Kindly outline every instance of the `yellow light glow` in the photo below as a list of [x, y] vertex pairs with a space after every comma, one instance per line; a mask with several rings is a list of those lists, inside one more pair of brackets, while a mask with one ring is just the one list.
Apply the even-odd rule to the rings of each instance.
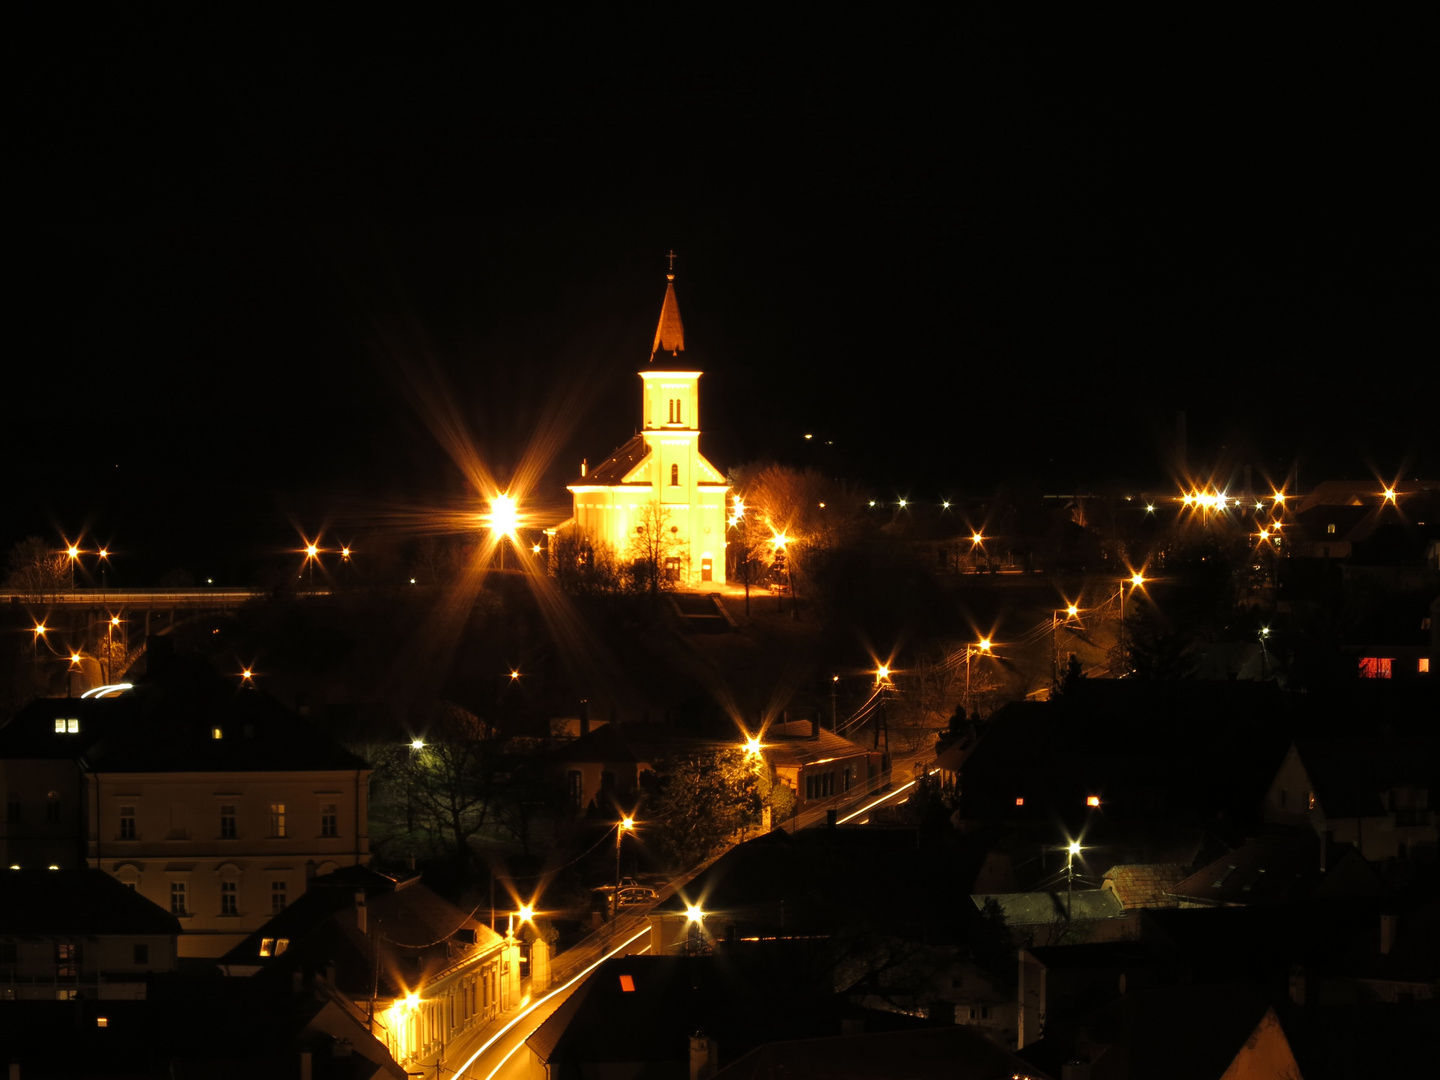
[[415, 1010], [418, 1006], [420, 1002], [420, 996], [414, 992], [406, 994], [404, 1001], [405, 1007], [409, 1010]]
[[699, 922], [704, 919], [705, 914], [701, 907], [697, 905], [687, 905], [686, 913], [688, 922]]
[[1278, 504], [1283, 504], [1285, 500], [1285, 494], [1282, 492], [1276, 492], [1273, 496], [1273, 500]]
[[541, 550], [541, 546], [538, 542], [532, 545], [532, 554], [540, 554]]
[[1068, 845], [1068, 853], [1072, 856], [1080, 854], [1081, 850], [1081, 844], [1077, 841], [1071, 841]]
[[516, 499], [507, 493], [494, 495], [489, 501], [490, 510], [488, 515], [482, 515], [492, 533], [509, 536], [513, 539], [517, 528], [519, 515]]
[[347, 546], [343, 546], [341, 550], [342, 558], [348, 560], [351, 555], [351, 548]]
[[734, 511], [736, 519], [743, 517], [746, 507], [743, 499], [737, 496], [734, 500]]
[[634, 827], [634, 819], [630, 816], [625, 816], [620, 823], [620, 827], [624, 830], [632, 830]]
[[984, 537], [979, 531], [972, 534], [972, 542], [976, 544], [983, 543]]
[[1138, 572], [1132, 574], [1130, 581], [1133, 586], [1141, 586], [1144, 584], [1145, 580], [1142, 574]]
[[315, 558], [318, 554], [318, 546], [312, 543], [313, 544], [307, 544], [306, 549], [306, 554], [308, 558]]
[[121, 620], [119, 616], [112, 616], [110, 621], [112, 626], [118, 626], [121, 624]]
[[46, 628], [44, 624], [37, 624], [34, 629], [34, 632], [39, 636], [43, 636], [46, 632]]
[[762, 747], [761, 740], [757, 737], [747, 737], [744, 748], [746, 755], [750, 757], [760, 756]]
[[788, 537], [786, 532], [782, 531], [774, 534], [771, 542], [773, 547], [778, 550], [785, 547], [788, 542]]
[[903, 499], [899, 500], [898, 505], [901, 509], [906, 508], [907, 504], [907, 500]]
[[102, 559], [108, 558], [108, 549], [102, 548], [97, 552], [98, 556]]
[[76, 559], [80, 553], [78, 547], [74, 545], [72, 545], [67, 548], [67, 554], [70, 559]]
[[252, 674], [253, 674], [251, 669], [242, 669], [242, 680], [248, 681], [252, 679]]
[[413, 750], [421, 750], [424, 748], [425, 744], [423, 740], [419, 738], [416, 738], [411, 741], [410, 745]]
[[517, 681], [520, 677], [520, 672], [513, 668], [510, 672], [510, 678], [512, 682]]
[[877, 682], [883, 681], [889, 677], [890, 672], [887, 665], [882, 664], [877, 667], [876, 674]]
[[71, 653], [71, 662], [77, 664], [81, 661], [82, 657], [79, 652]]
[[983, 638], [977, 643], [978, 647], [981, 652], [989, 652], [991, 649], [991, 640], [987, 638]]
[[1078, 606], [1073, 604], [1068, 606], [1066, 610], [1069, 617], [1076, 617], [1078, 614]]
[[533, 906], [529, 905], [523, 905], [518, 909], [517, 914], [521, 923], [529, 922], [533, 922], [534, 910]]
[[949, 509], [951, 505], [949, 501], [942, 501], [942, 509]]
[[1392, 488], [1386, 488], [1384, 492], [1384, 498], [1389, 501], [1394, 502], [1396, 498], [1396, 491]]
[[1086, 803], [1087, 807], [1098, 807], [1100, 804], [1100, 800], [1098, 796], [1091, 795], [1086, 798]]

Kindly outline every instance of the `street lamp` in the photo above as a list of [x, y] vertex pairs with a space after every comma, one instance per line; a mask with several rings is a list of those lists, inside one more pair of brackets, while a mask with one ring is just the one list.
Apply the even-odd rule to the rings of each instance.
[[69, 560], [70, 588], [73, 591], [75, 587], [75, 566], [81, 552], [77, 544], [68, 544], [66, 550], [66, 554]]
[[1056, 609], [1052, 611], [1052, 628], [1051, 632], [1052, 654], [1052, 691], [1059, 686], [1058, 663], [1058, 649], [1056, 637], [1056, 631], [1060, 613], [1064, 610], [1066, 623], [1079, 616], [1079, 606], [1069, 603], [1065, 609]]
[[965, 657], [966, 663], [966, 680], [965, 699], [967, 711], [971, 708], [971, 676], [970, 671], [972, 655], [978, 653], [991, 654], [991, 641], [987, 638], [982, 638], [973, 646], [967, 645]]
[[1066, 847], [1067, 855], [1066, 873], [1067, 879], [1067, 921], [1073, 921], [1073, 858], [1081, 852], [1081, 844], [1077, 841], [1070, 841]]
[[102, 579], [102, 594], [107, 591], [107, 570], [109, 553], [107, 548], [102, 547], [98, 551], [99, 567], [101, 571]]
[[625, 816], [617, 823], [616, 832], [615, 867], [615, 886], [612, 898], [612, 923], [618, 916], [620, 886], [621, 852], [621, 846], [624, 833], [634, 828], [634, 819], [630, 816]]

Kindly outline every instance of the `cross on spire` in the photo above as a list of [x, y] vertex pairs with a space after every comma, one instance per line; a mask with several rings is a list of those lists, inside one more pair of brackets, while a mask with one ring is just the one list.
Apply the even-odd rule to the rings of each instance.
[[667, 257], [669, 261], [668, 273], [673, 277], [674, 265], [674, 260], [676, 256], [672, 248], [668, 253]]

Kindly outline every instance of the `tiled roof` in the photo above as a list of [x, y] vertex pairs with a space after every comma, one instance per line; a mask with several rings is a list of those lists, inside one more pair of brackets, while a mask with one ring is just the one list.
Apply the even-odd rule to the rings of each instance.
[[1174, 900], [1166, 895], [1176, 885], [1190, 875], [1190, 867], [1178, 864], [1130, 864], [1112, 866], [1105, 876], [1103, 887], [1113, 892], [1125, 910], [1140, 908], [1173, 906]]
[[971, 896], [978, 909], [983, 909], [986, 901], [993, 900], [1003, 909], [1007, 925], [1036, 925], [1123, 917], [1125, 913], [1116, 896], [1108, 890], [1088, 888], [1076, 890], [1070, 893], [1058, 888], [1042, 892], [1017, 893]]
[[574, 485], [587, 485], [610, 486], [617, 485], [642, 461], [648, 456], [649, 450], [643, 437], [637, 434], [620, 447], [598, 466], [588, 471], [586, 475], [573, 481]]
[[36, 870], [0, 870], [0, 935], [178, 935], [181, 929], [177, 918], [103, 871], [86, 869]]
[[831, 759], [852, 757], [869, 753], [866, 748], [823, 728], [812, 738], [812, 725], [810, 721], [792, 721], [773, 724], [766, 729], [762, 737], [766, 755], [773, 765], [803, 766]]
[[1293, 904], [1312, 896], [1345, 897], [1385, 897], [1389, 889], [1350, 844], [1329, 844], [1325, 853], [1327, 870], [1320, 869], [1321, 839], [1314, 836], [1275, 835], [1254, 838], [1173, 886], [1169, 894], [1184, 900], [1215, 904], [1266, 905]]

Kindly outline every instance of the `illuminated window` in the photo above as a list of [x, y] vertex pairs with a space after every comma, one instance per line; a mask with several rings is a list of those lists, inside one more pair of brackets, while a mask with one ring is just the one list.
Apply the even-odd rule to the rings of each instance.
[[278, 956], [284, 953], [288, 948], [289, 943], [288, 938], [277, 938], [275, 944], [275, 955]]
[[66, 729], [67, 733], [79, 733], [79, 720], [75, 718], [66, 719]]
[[238, 916], [238, 890], [236, 882], [221, 882], [221, 909], [220, 914], [224, 916]]
[[277, 914], [285, 909], [287, 902], [287, 883], [282, 880], [273, 880], [272, 885], [272, 914]]
[[1098, 796], [1092, 796], [1094, 795], [1086, 797], [1086, 806], [1092, 808], [1100, 806], [1100, 800]]
[[77, 943], [56, 943], [56, 953], [57, 977], [74, 977], [78, 975], [78, 967], [80, 960], [80, 947]]
[[274, 938], [262, 938], [258, 954], [262, 957], [269, 957], [273, 955]]
[[136, 839], [136, 834], [135, 806], [131, 805], [122, 805], [119, 809], [119, 839]]
[[338, 836], [338, 821], [337, 804], [332, 802], [321, 804], [321, 836], [332, 838]]
[[187, 887], [185, 882], [170, 882], [170, 910], [173, 915], [182, 916], [187, 914], [187, 907], [186, 903]]
[[1017, 797], [1015, 800], [1015, 806], [1024, 806], [1025, 802], [1024, 797]]
[[104, 1016], [100, 1016], [96, 1018], [96, 1026], [100, 1028], [108, 1027], [108, 1018]]
[[65, 733], [65, 720], [61, 718], [57, 718], [54, 722], [55, 733]]
[[623, 974], [619, 976], [620, 985], [623, 992], [635, 992], [635, 987], [633, 977], [628, 974]]
[[1390, 679], [1392, 672], [1392, 658], [1380, 657], [1361, 657], [1358, 666], [1359, 677], [1369, 679]]
[[1326, 533], [1332, 535], [1336, 533], [1336, 528], [1335, 524], [1327, 524], [1326, 529]]
[[271, 826], [271, 837], [280, 838], [286, 837], [285, 804], [281, 803], [270, 804]]
[[55, 992], [55, 999], [61, 1001], [70, 1001], [77, 1000], [79, 995], [79, 991], [75, 989], [57, 989]]
[[212, 728], [212, 738], [218, 740], [223, 738], [223, 728], [216, 726]]
[[222, 804], [220, 808], [220, 837], [226, 839], [233, 839], [237, 837], [236, 816], [236, 809], [234, 804]]
[[1430, 658], [1419, 658], [1417, 664], [1417, 671], [1420, 673], [1430, 673]]

